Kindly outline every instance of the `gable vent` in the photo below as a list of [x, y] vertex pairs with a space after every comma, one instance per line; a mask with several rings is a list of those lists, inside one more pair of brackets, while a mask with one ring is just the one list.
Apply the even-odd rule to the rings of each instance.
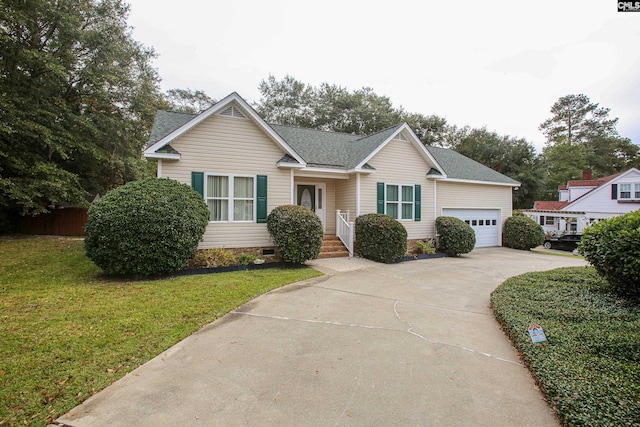
[[395, 138], [395, 139], [403, 141], [408, 141], [406, 137], [405, 137], [403, 133], [398, 133]]
[[220, 115], [224, 116], [240, 118], [246, 118], [244, 114], [238, 109], [234, 106], [231, 106], [221, 112]]

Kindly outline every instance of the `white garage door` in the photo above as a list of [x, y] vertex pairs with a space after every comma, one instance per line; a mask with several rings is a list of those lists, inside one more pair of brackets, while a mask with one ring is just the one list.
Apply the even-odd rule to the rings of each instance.
[[476, 236], [476, 247], [481, 247], [500, 246], [500, 233], [501, 223], [499, 210], [483, 209], [443, 209], [442, 216], [450, 216], [458, 218], [468, 223], [474, 229]]

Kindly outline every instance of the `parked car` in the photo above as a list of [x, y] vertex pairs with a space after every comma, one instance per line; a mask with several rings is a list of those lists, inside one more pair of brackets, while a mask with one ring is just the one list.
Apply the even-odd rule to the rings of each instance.
[[578, 234], [567, 234], [567, 235], [545, 239], [543, 246], [547, 249], [556, 249], [569, 251], [573, 251], [577, 249], [577, 244], [580, 242], [582, 235]]

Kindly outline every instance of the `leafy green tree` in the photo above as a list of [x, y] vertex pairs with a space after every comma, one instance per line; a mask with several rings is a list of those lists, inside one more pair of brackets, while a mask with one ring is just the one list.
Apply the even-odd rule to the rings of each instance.
[[640, 166], [640, 147], [627, 138], [608, 136], [598, 136], [593, 138], [585, 143], [587, 169], [591, 169], [594, 175], [600, 177], [611, 175], [629, 168]]
[[274, 76], [269, 76], [268, 80], [264, 80], [260, 83], [259, 88], [262, 98], [255, 106], [258, 113], [269, 123], [275, 123], [284, 125], [314, 128], [314, 116], [312, 106], [312, 102], [314, 89], [288, 75], [279, 82]]
[[565, 184], [570, 180], [577, 180], [582, 179], [583, 171], [587, 162], [587, 151], [584, 145], [576, 144], [570, 144], [567, 142], [559, 142], [551, 146], [546, 146], [543, 150], [543, 154], [547, 171], [544, 193], [544, 200], [558, 200], [558, 187]]
[[0, 9], [0, 206], [0, 211], [16, 209], [25, 214], [36, 214], [62, 203], [83, 203], [86, 196], [98, 192], [102, 193], [111, 188], [137, 178], [145, 172], [145, 163], [140, 154], [160, 98], [157, 71], [150, 65], [155, 53], [132, 39], [127, 22], [129, 6], [120, 0], [7, 0]]
[[445, 119], [434, 115], [428, 116], [415, 113], [409, 113], [400, 108], [395, 108], [389, 98], [375, 94], [372, 89], [366, 87], [350, 92], [344, 87], [323, 83], [318, 87], [313, 87], [288, 76], [279, 81], [271, 75], [267, 80], [263, 80], [259, 87], [262, 97], [255, 106], [258, 112], [267, 122], [323, 130], [364, 135], [374, 133], [399, 123], [406, 122], [413, 128], [419, 138], [427, 145], [442, 144], [451, 129]]
[[468, 130], [459, 141], [450, 147], [456, 151], [490, 168], [506, 175], [520, 182], [520, 188], [513, 193], [513, 199], [514, 209], [531, 208], [534, 202], [541, 194], [544, 177], [543, 159], [535, 153], [535, 147], [524, 139], [507, 136], [501, 136], [484, 128]]
[[173, 111], [196, 114], [200, 113], [215, 104], [218, 101], [208, 96], [203, 90], [179, 89], [171, 89], [166, 92], [165, 99], [168, 105], [165, 108]]
[[449, 125], [445, 118], [435, 115], [425, 116], [419, 113], [405, 113], [402, 118], [409, 124], [416, 134], [425, 145], [446, 146], [452, 141], [452, 136], [455, 136], [457, 129], [455, 125]]

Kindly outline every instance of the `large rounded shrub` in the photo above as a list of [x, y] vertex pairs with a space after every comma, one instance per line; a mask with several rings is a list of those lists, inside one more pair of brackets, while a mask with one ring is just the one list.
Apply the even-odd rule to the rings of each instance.
[[458, 218], [446, 216], [441, 216], [436, 219], [436, 228], [439, 238], [439, 250], [450, 256], [456, 256], [470, 252], [474, 249], [476, 241], [475, 233], [471, 226]]
[[523, 216], [511, 216], [505, 222], [503, 228], [503, 245], [510, 248], [526, 250], [542, 245], [545, 239], [545, 233], [541, 226], [531, 218]]
[[295, 205], [283, 205], [275, 208], [270, 212], [267, 218], [267, 228], [278, 250], [280, 257], [286, 262], [301, 264], [308, 260], [317, 258], [321, 249], [323, 237], [323, 230], [321, 221], [314, 212], [304, 207]]
[[602, 221], [586, 229], [578, 246], [580, 253], [593, 265], [600, 275], [607, 279], [613, 290], [624, 295], [640, 298], [640, 210]]
[[131, 182], [108, 193], [101, 200], [90, 207], [86, 228], [85, 249], [88, 257], [107, 274], [122, 275], [139, 275], [148, 276], [172, 273], [182, 269], [194, 254], [207, 226], [209, 218], [209, 211], [201, 196], [188, 186], [171, 179], [150, 178], [143, 180]]
[[357, 249], [359, 254], [364, 257], [375, 261], [389, 263], [401, 261], [407, 250], [407, 232], [405, 228], [401, 223], [390, 216], [381, 214], [365, 214], [356, 218], [355, 227], [355, 237], [357, 244]]

